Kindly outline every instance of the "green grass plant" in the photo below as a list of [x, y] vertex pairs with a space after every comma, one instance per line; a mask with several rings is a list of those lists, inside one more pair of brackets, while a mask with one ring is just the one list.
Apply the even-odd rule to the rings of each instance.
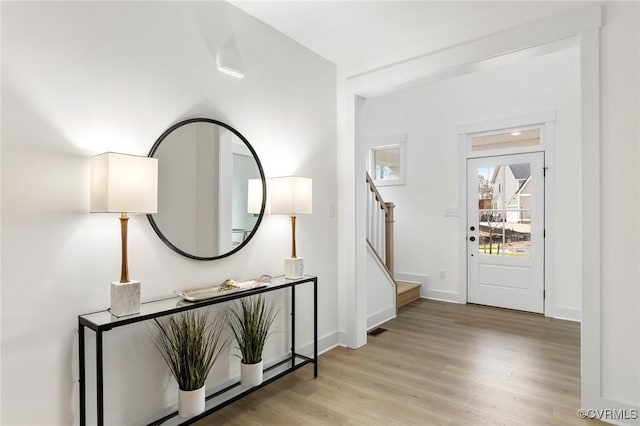
[[262, 356], [265, 343], [270, 333], [270, 329], [278, 313], [273, 302], [267, 302], [264, 296], [260, 295], [241, 299], [230, 306], [227, 316], [229, 325], [239, 349], [241, 359], [244, 364], [254, 364], [262, 361]]
[[209, 310], [200, 309], [191, 311], [182, 312], [159, 320], [155, 318], [150, 333], [154, 344], [161, 354], [181, 390], [186, 391], [196, 390], [204, 386], [208, 374], [219, 357], [230, 344], [230, 338], [225, 331], [226, 318], [224, 313], [218, 312], [210, 319]]

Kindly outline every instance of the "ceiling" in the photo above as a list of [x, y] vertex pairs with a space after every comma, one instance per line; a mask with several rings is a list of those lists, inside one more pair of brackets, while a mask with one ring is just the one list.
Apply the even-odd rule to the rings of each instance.
[[[383, 56], [387, 53], [387, 64], [402, 58], [407, 58], [419, 50], [421, 54], [429, 51], [467, 41], [474, 38], [581, 6], [584, 2], [564, 1], [531, 2], [527, 1], [289, 1], [255, 1], [229, 0], [232, 4], [325, 58], [337, 64], [346, 64], [367, 57]], [[371, 67], [380, 66], [381, 62], [371, 62]]]

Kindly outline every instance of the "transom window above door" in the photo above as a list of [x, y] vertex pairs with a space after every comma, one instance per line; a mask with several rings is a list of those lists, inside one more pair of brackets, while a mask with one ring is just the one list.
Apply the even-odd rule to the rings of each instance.
[[506, 155], [545, 151], [552, 149], [555, 133], [556, 111], [551, 110], [540, 112], [476, 122], [464, 123], [457, 126], [460, 146], [460, 154], [467, 158], [475, 158], [498, 155]]
[[527, 147], [540, 145], [540, 129], [538, 128], [523, 130], [515, 129], [502, 133], [496, 133], [487, 135], [475, 136], [471, 137], [471, 152], [497, 149], [514, 148]]

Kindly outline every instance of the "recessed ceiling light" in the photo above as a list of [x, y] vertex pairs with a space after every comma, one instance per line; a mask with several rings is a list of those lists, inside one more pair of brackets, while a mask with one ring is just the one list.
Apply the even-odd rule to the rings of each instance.
[[511, 132], [510, 135], [513, 136], [518, 136], [522, 134], [522, 132], [520, 131], [513, 131], [515, 132]]

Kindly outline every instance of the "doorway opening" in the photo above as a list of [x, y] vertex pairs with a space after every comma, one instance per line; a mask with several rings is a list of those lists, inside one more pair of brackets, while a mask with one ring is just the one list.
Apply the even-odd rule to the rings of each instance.
[[[339, 197], [344, 206], [338, 228], [341, 232], [338, 268], [342, 301], [340, 323], [345, 331], [340, 342], [355, 349], [366, 344], [366, 294], [367, 290], [365, 224], [358, 221], [366, 207], [366, 193], [358, 189], [364, 187], [354, 170], [365, 170], [364, 155], [358, 150], [363, 136], [363, 122], [358, 119], [366, 100], [404, 88], [413, 87], [551, 52], [578, 47], [580, 60], [574, 68], [576, 77], [567, 81], [579, 79], [577, 112], [580, 120], [578, 127], [579, 153], [575, 155], [566, 153], [562, 143], [557, 148], [558, 159], [563, 155], [569, 159], [569, 171], [562, 167], [563, 177], [557, 179], [558, 191], [570, 187], [571, 201], [559, 195], [556, 200], [555, 213], [550, 219], [558, 219], [558, 240], [577, 244], [578, 250], [560, 246], [548, 246], [545, 254], [549, 259], [551, 250], [557, 250], [559, 258], [572, 257], [570, 262], [562, 261], [562, 281], [575, 278], [581, 289], [580, 305], [562, 303], [569, 292], [554, 294], [547, 288], [545, 315], [582, 321], [582, 365], [587, 374], [582, 376], [583, 405], [600, 401], [600, 345], [601, 341], [599, 292], [600, 288], [600, 210], [592, 207], [600, 202], [599, 140], [599, 29], [603, 23], [600, 6], [571, 14], [575, 26], [567, 29], [566, 20], [535, 23], [536, 33], [527, 27], [430, 54], [360, 75], [345, 77], [343, 85], [346, 95], [339, 107], [340, 116], [345, 117], [344, 132], [338, 147], [339, 177], [349, 184], [341, 186]], [[462, 287], [438, 293], [442, 299], [464, 303], [467, 297], [466, 280], [457, 279], [467, 270], [465, 265], [453, 279]], [[480, 116], [492, 116], [487, 108], [499, 105], [508, 106], [521, 98], [511, 93], [499, 98], [495, 96], [486, 97]], [[466, 205], [466, 192], [459, 203], [448, 201], [437, 217], [459, 217]], [[529, 89], [529, 93], [539, 93], [543, 88], [533, 89], [529, 81], [522, 78], [520, 87]], [[429, 112], [442, 113], [445, 120], [452, 110], [439, 105]], [[435, 255], [443, 252], [451, 259], [452, 251], [436, 247]], [[466, 234], [466, 222], [459, 218], [461, 225], [458, 236]], [[460, 244], [460, 259], [466, 259], [466, 244]], [[460, 176], [466, 176], [466, 161], [460, 163]], [[547, 262], [545, 276], [549, 276], [554, 265]], [[453, 274], [439, 274], [437, 269], [430, 280]], [[555, 297], [554, 312], [549, 313], [550, 301]], [[439, 177], [430, 181], [439, 184], [447, 181]], [[449, 232], [441, 241], [448, 241], [455, 232]], [[442, 133], [431, 139], [441, 141], [446, 134]], [[563, 224], [568, 222], [572, 225], [569, 233]], [[590, 238], [581, 238], [587, 229]], [[556, 159], [547, 152], [547, 160]], [[588, 174], [581, 174], [578, 170], [589, 170]], [[417, 158], [411, 151], [407, 158]], [[410, 162], [407, 171], [415, 170]], [[421, 169], [433, 167], [436, 161]], [[531, 111], [531, 104], [522, 112]], [[546, 220], [547, 233], [551, 224]], [[485, 86], [469, 85], [475, 89]], [[397, 127], [394, 132], [406, 130]], [[564, 140], [558, 132], [559, 142]], [[460, 111], [467, 111], [464, 104]], [[549, 190], [544, 196], [549, 199]]]

